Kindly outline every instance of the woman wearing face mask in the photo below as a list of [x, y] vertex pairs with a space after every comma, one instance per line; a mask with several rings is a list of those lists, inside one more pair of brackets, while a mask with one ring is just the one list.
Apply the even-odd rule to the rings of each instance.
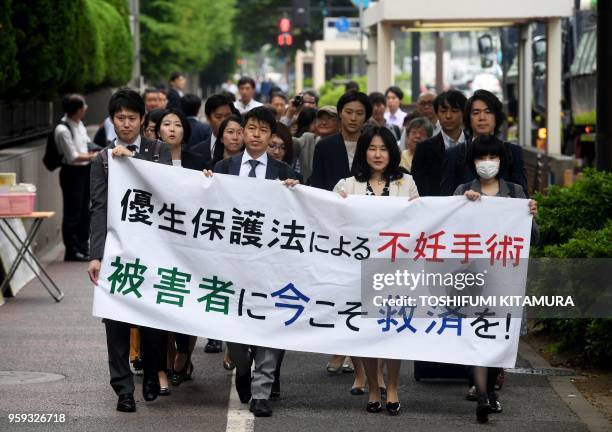
[[[403, 173], [399, 166], [400, 158], [400, 153], [393, 133], [385, 127], [376, 126], [366, 128], [358, 139], [351, 171], [354, 176], [340, 180], [333, 189], [345, 198], [349, 194], [357, 194], [375, 196], [403, 196], [412, 199], [419, 197], [416, 185], [411, 176]], [[381, 392], [381, 378], [379, 370], [379, 359], [373, 358], [352, 358], [356, 368], [362, 362], [365, 367], [369, 390], [369, 400], [365, 409], [372, 414], [382, 411]], [[390, 415], [398, 415], [400, 411], [400, 404], [398, 394], [399, 373], [401, 360], [386, 359], [388, 376], [386, 409]]]
[[[476, 177], [473, 181], [461, 185], [456, 188], [454, 195], [464, 195], [471, 201], [479, 200], [483, 196], [491, 196], [513, 198], [526, 198], [523, 188], [518, 184], [503, 180], [500, 175], [508, 164], [508, 152], [503, 142], [490, 135], [480, 135], [472, 141], [467, 160]], [[501, 413], [502, 409], [494, 387], [501, 368], [478, 367], [472, 367], [473, 380], [476, 388], [477, 408], [477, 420], [482, 423], [487, 422], [489, 413]], [[532, 227], [531, 240], [532, 244], [537, 243], [539, 235], [537, 226], [534, 221]], [[528, 206], [528, 212], [534, 216], [537, 214], [537, 202], [529, 199]]]

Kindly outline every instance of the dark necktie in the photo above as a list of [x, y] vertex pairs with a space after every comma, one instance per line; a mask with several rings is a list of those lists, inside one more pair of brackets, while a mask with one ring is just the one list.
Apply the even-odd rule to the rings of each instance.
[[126, 147], [126, 148], [131, 151], [133, 152], [137, 152], [138, 151], [138, 147], [134, 144], [131, 144]]
[[248, 175], [248, 177], [256, 177], [256, 168], [260, 162], [256, 160], [250, 160], [248, 161], [251, 166], [251, 169]]

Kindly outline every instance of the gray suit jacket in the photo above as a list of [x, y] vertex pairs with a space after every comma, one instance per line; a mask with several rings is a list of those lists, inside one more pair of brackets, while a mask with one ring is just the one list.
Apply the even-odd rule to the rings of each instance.
[[[92, 161], [90, 175], [90, 189], [91, 203], [90, 212], [91, 216], [90, 221], [90, 259], [97, 259], [101, 260], [104, 254], [104, 250], [107, 230], [107, 206], [108, 198], [107, 194], [108, 182], [108, 178], [103, 166], [103, 162], [99, 153]], [[142, 160], [153, 161], [154, 142], [142, 137], [139, 152], [135, 157]], [[169, 146], [162, 142], [158, 162], [168, 165], [172, 165], [172, 159]], [[106, 151], [115, 147], [114, 143], [101, 150]]]

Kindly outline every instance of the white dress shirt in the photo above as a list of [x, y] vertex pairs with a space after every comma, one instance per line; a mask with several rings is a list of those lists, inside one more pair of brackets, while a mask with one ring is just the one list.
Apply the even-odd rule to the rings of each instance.
[[[268, 157], [265, 151], [260, 157], [255, 160], [260, 162], [255, 169], [256, 178], [261, 179], [265, 179], [266, 170], [268, 162]], [[248, 177], [251, 170], [251, 164], [248, 162], [253, 159], [246, 150], [243, 153], [239, 174], [239, 176], [244, 177]]]
[[80, 154], [88, 153], [88, 144], [90, 141], [87, 131], [82, 121], [76, 122], [71, 119], [65, 114], [61, 120], [67, 123], [70, 130], [65, 126], [61, 124], [57, 126], [54, 132], [54, 139], [59, 151], [62, 155], [63, 163], [76, 166], [85, 166], [89, 164], [89, 161], [73, 162]]
[[389, 112], [391, 111], [385, 111], [384, 116], [385, 120], [390, 124], [397, 126], [401, 129], [403, 128], [403, 123], [405, 116], [406, 118], [407, 113], [399, 109], [394, 113]]
[[454, 140], [449, 136], [442, 130], [441, 130], [440, 134], [441, 132], [444, 141], [445, 149], [450, 149], [448, 148], [453, 147], [460, 144], [465, 143], [466, 139], [462, 130], [461, 133], [458, 139]]
[[234, 106], [237, 108], [241, 115], [247, 112], [256, 107], [262, 106], [263, 104], [259, 102], [254, 99], [252, 99], [248, 104], [244, 105], [243, 102], [238, 100], [234, 102]]
[[138, 135], [135, 141], [130, 144], [125, 143], [122, 141], [117, 137], [115, 140], [115, 146], [120, 145], [126, 147], [129, 145], [135, 145], [136, 147], [136, 151], [137, 153], [140, 151], [141, 137], [142, 136]]
[[114, 127], [114, 126], [110, 118], [111, 117], [106, 117], [103, 124], [104, 126], [106, 138], [106, 142], [107, 144], [114, 141], [117, 137]]
[[216, 146], [217, 137], [213, 134], [215, 133], [211, 133], [210, 146], [210, 150], [211, 158], [212, 158], [214, 154], [215, 144]]

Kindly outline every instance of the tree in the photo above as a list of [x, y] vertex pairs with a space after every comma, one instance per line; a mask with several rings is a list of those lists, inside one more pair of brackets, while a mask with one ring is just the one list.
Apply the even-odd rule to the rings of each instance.
[[0, 3], [0, 39], [2, 42], [2, 48], [0, 51], [0, 94], [10, 87], [17, 83], [19, 76], [18, 64], [15, 58], [17, 53], [16, 36], [16, 32], [12, 25], [11, 20], [12, 0], [2, 0]]
[[56, 94], [59, 87], [71, 76], [78, 64], [78, 57], [75, 52], [74, 43], [77, 39], [78, 31], [77, 20], [83, 5], [83, 1], [70, 1], [54, 2], [46, 0], [34, 0], [27, 2], [16, 2], [12, 3], [11, 23], [15, 31], [15, 41], [18, 48], [15, 59], [18, 65], [20, 82], [5, 92], [9, 99], [35, 97], [51, 98]]
[[235, 0], [141, 0], [141, 54], [143, 75], [150, 80], [166, 80], [172, 71], [177, 70], [187, 73], [197, 73], [204, 69], [214, 58], [216, 54], [227, 51], [234, 45], [233, 20], [235, 13]]

